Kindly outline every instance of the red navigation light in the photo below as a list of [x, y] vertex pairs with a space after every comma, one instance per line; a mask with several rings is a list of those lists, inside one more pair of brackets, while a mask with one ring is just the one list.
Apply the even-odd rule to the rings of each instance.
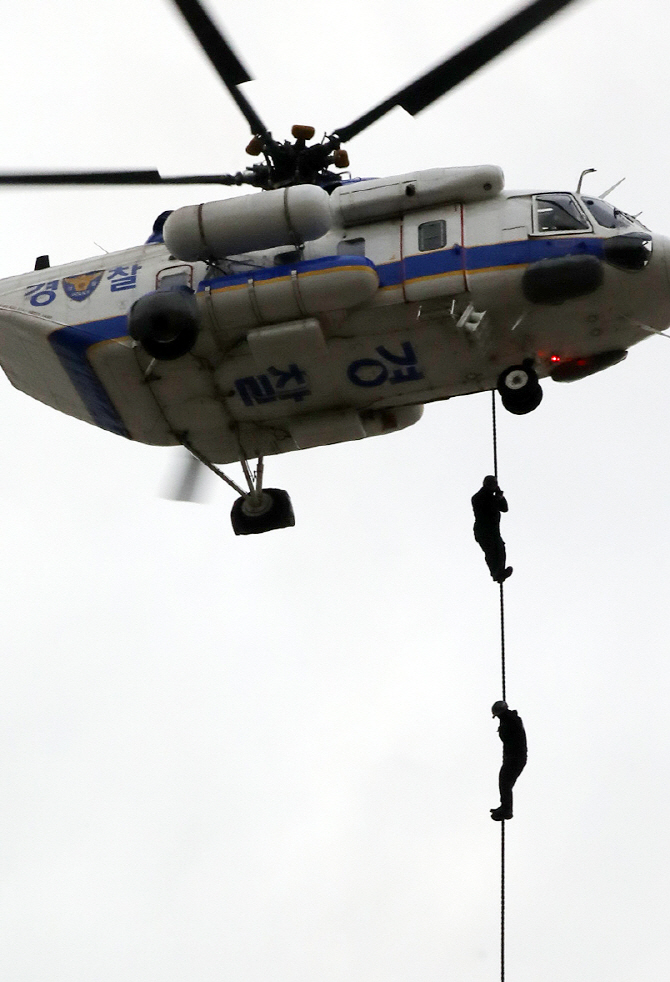
[[558, 363], [561, 361], [561, 357], [558, 355], [552, 355], [549, 360], [553, 363]]

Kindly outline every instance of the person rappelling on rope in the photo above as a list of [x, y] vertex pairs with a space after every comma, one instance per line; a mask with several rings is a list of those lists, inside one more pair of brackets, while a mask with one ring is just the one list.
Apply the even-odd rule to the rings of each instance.
[[492, 716], [500, 719], [498, 732], [503, 745], [503, 761], [499, 774], [500, 806], [491, 810], [491, 818], [495, 821], [503, 821], [513, 818], [513, 797], [512, 790], [527, 761], [527, 740], [523, 723], [516, 710], [510, 710], [505, 700], [498, 700], [492, 706]]
[[502, 583], [512, 574], [513, 568], [506, 565], [506, 555], [505, 544], [500, 535], [500, 514], [509, 510], [507, 502], [495, 476], [487, 475], [483, 480], [482, 488], [471, 498], [475, 519], [473, 531], [476, 540], [484, 552], [486, 561], [494, 581]]

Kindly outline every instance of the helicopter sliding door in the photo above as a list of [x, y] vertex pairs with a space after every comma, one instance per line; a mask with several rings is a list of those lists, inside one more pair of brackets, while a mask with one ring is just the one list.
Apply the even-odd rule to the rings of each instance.
[[451, 204], [406, 213], [403, 218], [402, 233], [402, 261], [404, 297], [408, 303], [461, 294], [466, 290], [462, 233], [461, 206]]
[[507, 271], [512, 271], [527, 261], [528, 252], [527, 243], [533, 232], [531, 206], [531, 199], [529, 195], [501, 196], [492, 201], [471, 203], [464, 206], [463, 241], [466, 251], [466, 284], [469, 291], [474, 291], [491, 282], [496, 290], [501, 287], [500, 273]]

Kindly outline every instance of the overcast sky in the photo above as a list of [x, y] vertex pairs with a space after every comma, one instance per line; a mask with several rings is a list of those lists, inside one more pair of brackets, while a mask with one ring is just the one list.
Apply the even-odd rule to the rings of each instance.
[[[491, 467], [490, 396], [483, 394], [430, 406], [420, 424], [399, 434], [268, 460], [267, 483], [291, 491], [297, 527], [251, 538], [234, 538], [228, 520], [234, 494], [211, 477], [204, 506], [160, 499], [178, 452], [130, 443], [35, 403], [0, 378], [0, 538], [3, 653], [0, 682], [0, 975], [7, 982], [483, 982], [499, 976], [499, 828], [488, 816], [496, 802], [500, 747], [489, 705], [501, 695], [497, 595], [472, 534], [471, 496]], [[670, 580], [670, 468], [668, 438], [670, 344], [653, 337], [608, 372], [569, 386], [546, 382], [543, 405], [526, 418], [499, 414], [500, 480], [511, 506], [502, 528], [515, 574], [506, 586], [509, 700], [526, 722], [531, 756], [515, 792], [515, 819], [508, 824], [508, 977], [511, 982], [666, 982], [670, 955], [668, 900], [668, 587]], [[667, 0], [586, 0], [415, 120], [398, 109], [350, 143], [352, 171], [368, 177], [457, 164], [500, 163], [510, 188], [574, 189], [582, 168], [597, 167], [584, 187], [596, 194], [626, 176], [612, 200], [657, 232], [670, 234]], [[165, 174], [237, 170], [245, 165], [246, 125], [167, 0], [117, 0], [112, 4], [25, 0], [5, 7], [0, 75], [3, 169], [157, 167]], [[211, 10], [255, 79], [244, 90], [278, 137], [298, 121], [329, 132], [347, 123], [498, 19], [509, 6], [499, 0], [357, 0], [356, 4], [209, 0]], [[160, 210], [217, 196], [213, 188], [1, 192], [0, 267], [4, 276], [30, 270], [38, 253], [59, 264], [142, 242]]]

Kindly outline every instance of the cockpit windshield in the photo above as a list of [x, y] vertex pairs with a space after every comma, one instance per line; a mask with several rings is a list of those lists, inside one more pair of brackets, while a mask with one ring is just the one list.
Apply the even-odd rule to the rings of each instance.
[[608, 202], [602, 199], [586, 197], [582, 196], [582, 201], [591, 213], [593, 217], [601, 227], [613, 229], [618, 228], [629, 229], [636, 224], [635, 219], [616, 208]]

